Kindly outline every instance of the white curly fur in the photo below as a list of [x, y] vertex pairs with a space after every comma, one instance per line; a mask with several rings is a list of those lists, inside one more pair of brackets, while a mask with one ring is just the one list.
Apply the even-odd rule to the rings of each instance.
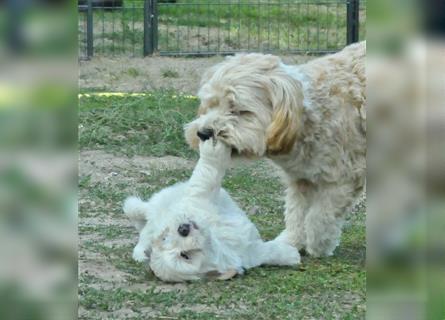
[[233, 153], [249, 157], [267, 157], [281, 169], [287, 187], [285, 213], [286, 228], [278, 238], [301, 249], [305, 249], [313, 256], [330, 256], [339, 243], [344, 216], [364, 189], [366, 169], [366, 131], [365, 64], [366, 42], [347, 47], [338, 53], [313, 60], [306, 64], [298, 66], [285, 65], [277, 56], [257, 54], [243, 54], [230, 57], [210, 69], [203, 77], [199, 95], [201, 102], [198, 112], [199, 117], [185, 127], [185, 136], [191, 147], [197, 147], [199, 143], [197, 132], [206, 129], [212, 129], [216, 137], [224, 141], [233, 148]]
[[[216, 277], [220, 279], [227, 279], [248, 269], [263, 264], [286, 265], [295, 265], [299, 263], [300, 257], [297, 249], [281, 241], [263, 241], [254, 225], [220, 185], [226, 169], [230, 162], [230, 148], [223, 143], [210, 139], [200, 145], [200, 158], [189, 180], [164, 189], [152, 196], [147, 203], [136, 197], [130, 197], [125, 201], [123, 209], [140, 233], [139, 240], [133, 252], [133, 257], [136, 261], [147, 262], [156, 276], [165, 281], [182, 281]], [[186, 236], [181, 236], [177, 228], [184, 224], [190, 225], [190, 233]]]

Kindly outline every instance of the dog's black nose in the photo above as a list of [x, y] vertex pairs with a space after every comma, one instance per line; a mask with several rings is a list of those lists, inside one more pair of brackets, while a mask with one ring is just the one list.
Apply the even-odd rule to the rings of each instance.
[[214, 133], [212, 129], [210, 129], [206, 128], [206, 129], [201, 130], [197, 132], [198, 137], [203, 141], [205, 141], [209, 139], [213, 136]]
[[188, 235], [190, 231], [190, 224], [181, 224], [178, 229], [178, 233], [182, 236], [184, 237], [188, 236]]

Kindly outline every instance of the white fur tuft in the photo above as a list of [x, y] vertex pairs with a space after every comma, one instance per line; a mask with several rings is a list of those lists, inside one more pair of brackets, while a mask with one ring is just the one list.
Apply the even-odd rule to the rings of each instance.
[[147, 211], [147, 205], [144, 201], [137, 197], [131, 196], [124, 201], [123, 210], [125, 214], [131, 221], [139, 232], [144, 226], [147, 220], [146, 216], [148, 212]]
[[[297, 249], [282, 241], [263, 242], [255, 226], [246, 215], [221, 187], [221, 180], [230, 161], [231, 149], [217, 139], [213, 141], [209, 140], [200, 144], [200, 158], [189, 181], [166, 188], [151, 197], [148, 203], [132, 196], [125, 201], [124, 210], [132, 221], [140, 219], [150, 211], [150, 223], [146, 223], [140, 231], [138, 242], [133, 251], [133, 259], [137, 261], [147, 263], [156, 276], [162, 280], [175, 282], [201, 279], [217, 275], [217, 279], [224, 280], [243, 273], [243, 270], [264, 264], [287, 265], [299, 264], [300, 257]], [[187, 226], [186, 235], [180, 232], [182, 226]]]

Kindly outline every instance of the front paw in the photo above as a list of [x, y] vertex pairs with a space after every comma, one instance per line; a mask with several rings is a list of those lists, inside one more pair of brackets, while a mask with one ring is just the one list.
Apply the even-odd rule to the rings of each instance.
[[206, 160], [214, 162], [219, 162], [221, 163], [229, 161], [231, 156], [231, 148], [226, 144], [218, 139], [212, 138], [200, 142], [200, 157]]
[[305, 241], [304, 235], [292, 236], [289, 234], [287, 230], [283, 230], [275, 239], [275, 241], [285, 243], [294, 247], [298, 249], [299, 250], [304, 250], [306, 246]]
[[298, 250], [294, 247], [289, 245], [287, 249], [287, 264], [291, 266], [294, 266], [300, 264], [301, 260], [301, 258]]
[[293, 246], [282, 241], [274, 240], [268, 243], [273, 246], [271, 249], [275, 255], [274, 258], [273, 264], [282, 265], [293, 266], [297, 265], [301, 262], [301, 258], [298, 249]]
[[228, 280], [234, 277], [238, 274], [238, 271], [235, 269], [230, 269], [222, 273], [220, 273], [220, 274], [217, 278], [217, 280]]
[[149, 260], [144, 247], [138, 245], [134, 248], [132, 256], [135, 261], [140, 262], [144, 262]]

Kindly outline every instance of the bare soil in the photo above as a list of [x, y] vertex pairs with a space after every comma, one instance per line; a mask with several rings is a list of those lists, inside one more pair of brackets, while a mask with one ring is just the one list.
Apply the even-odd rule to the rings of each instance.
[[106, 182], [110, 184], [120, 183], [127, 180], [131, 180], [133, 178], [125, 176], [125, 171], [130, 169], [137, 170], [142, 173], [148, 175], [155, 171], [166, 170], [193, 168], [194, 162], [183, 158], [171, 156], [157, 157], [149, 157], [135, 156], [131, 158], [115, 156], [99, 150], [89, 150], [80, 152], [79, 176], [89, 176], [92, 183], [101, 182]]
[[[94, 90], [99, 91], [122, 92], [141, 92], [159, 89], [169, 89], [178, 91], [189, 94], [196, 94], [199, 87], [200, 80], [205, 70], [217, 63], [222, 61], [225, 57], [217, 56], [191, 59], [191, 58], [157, 57], [137, 58], [124, 57], [114, 58], [94, 58], [89, 61], [80, 61], [80, 71], [79, 86], [81, 90], [85, 91]], [[304, 63], [314, 57], [309, 56], [296, 55], [282, 56], [285, 63], [296, 64]], [[174, 76], [169, 75], [172, 71]]]

